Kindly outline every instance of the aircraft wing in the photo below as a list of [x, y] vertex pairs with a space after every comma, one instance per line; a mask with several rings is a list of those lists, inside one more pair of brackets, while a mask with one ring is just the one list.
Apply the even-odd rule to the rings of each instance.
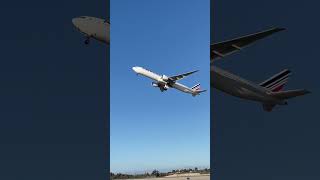
[[211, 61], [214, 59], [221, 58], [231, 54], [238, 51], [247, 46], [253, 43], [258, 40], [262, 39], [275, 33], [281, 31], [286, 30], [283, 28], [273, 28], [268, 30], [267, 30], [245, 36], [238, 38], [222, 42], [213, 44], [210, 47], [210, 57]]
[[182, 74], [169, 77], [169, 79], [175, 82], [176, 81], [183, 79], [183, 78], [192, 74], [196, 72], [198, 72], [198, 70], [194, 71], [193, 71]]

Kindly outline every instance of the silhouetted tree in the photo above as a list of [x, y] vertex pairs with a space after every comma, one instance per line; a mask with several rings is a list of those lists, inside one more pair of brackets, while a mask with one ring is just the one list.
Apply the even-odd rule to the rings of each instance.
[[153, 170], [152, 173], [153, 176], [159, 177], [160, 175], [159, 171], [157, 170]]

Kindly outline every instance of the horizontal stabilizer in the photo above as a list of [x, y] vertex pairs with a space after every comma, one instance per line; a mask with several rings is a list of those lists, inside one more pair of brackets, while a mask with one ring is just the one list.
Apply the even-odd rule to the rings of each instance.
[[206, 92], [208, 90], [199, 90], [196, 92], [201, 93]]
[[[302, 96], [310, 93], [310, 91], [303, 89], [299, 89], [295, 90], [292, 90], [276, 92], [271, 92], [270, 95], [278, 99], [285, 100], [299, 96]], [[276, 104], [273, 104], [263, 103], [263, 109], [266, 111], [271, 112], [273, 108], [274, 108]], [[286, 101], [285, 104], [287, 104]]]
[[305, 95], [310, 93], [311, 92], [305, 89], [299, 89], [297, 90], [291, 90], [285, 91], [275, 92], [271, 93], [272, 96], [280, 99], [287, 99], [299, 96]]
[[206, 90], [196, 90], [192, 93], [192, 97], [193, 95], [194, 97], [201, 94], [202, 93], [208, 91]]

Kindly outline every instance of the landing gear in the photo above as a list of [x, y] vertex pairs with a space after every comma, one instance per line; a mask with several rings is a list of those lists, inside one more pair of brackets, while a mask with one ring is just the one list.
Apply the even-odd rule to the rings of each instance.
[[167, 90], [167, 88], [163, 86], [158, 86], [161, 92], [163, 92]]
[[84, 42], [87, 46], [90, 42], [90, 36], [89, 38], [88, 36]]

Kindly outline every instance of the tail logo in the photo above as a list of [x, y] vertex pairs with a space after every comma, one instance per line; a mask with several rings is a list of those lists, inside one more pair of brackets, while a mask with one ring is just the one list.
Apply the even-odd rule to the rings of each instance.
[[200, 88], [200, 84], [198, 84], [194, 86], [190, 89], [197, 91], [199, 91], [201, 87]]
[[284, 70], [268, 79], [260, 84], [260, 86], [264, 87], [272, 91], [273, 92], [278, 92], [282, 90], [284, 86], [287, 82], [289, 78], [290, 74], [291, 76], [291, 71], [287, 69]]

